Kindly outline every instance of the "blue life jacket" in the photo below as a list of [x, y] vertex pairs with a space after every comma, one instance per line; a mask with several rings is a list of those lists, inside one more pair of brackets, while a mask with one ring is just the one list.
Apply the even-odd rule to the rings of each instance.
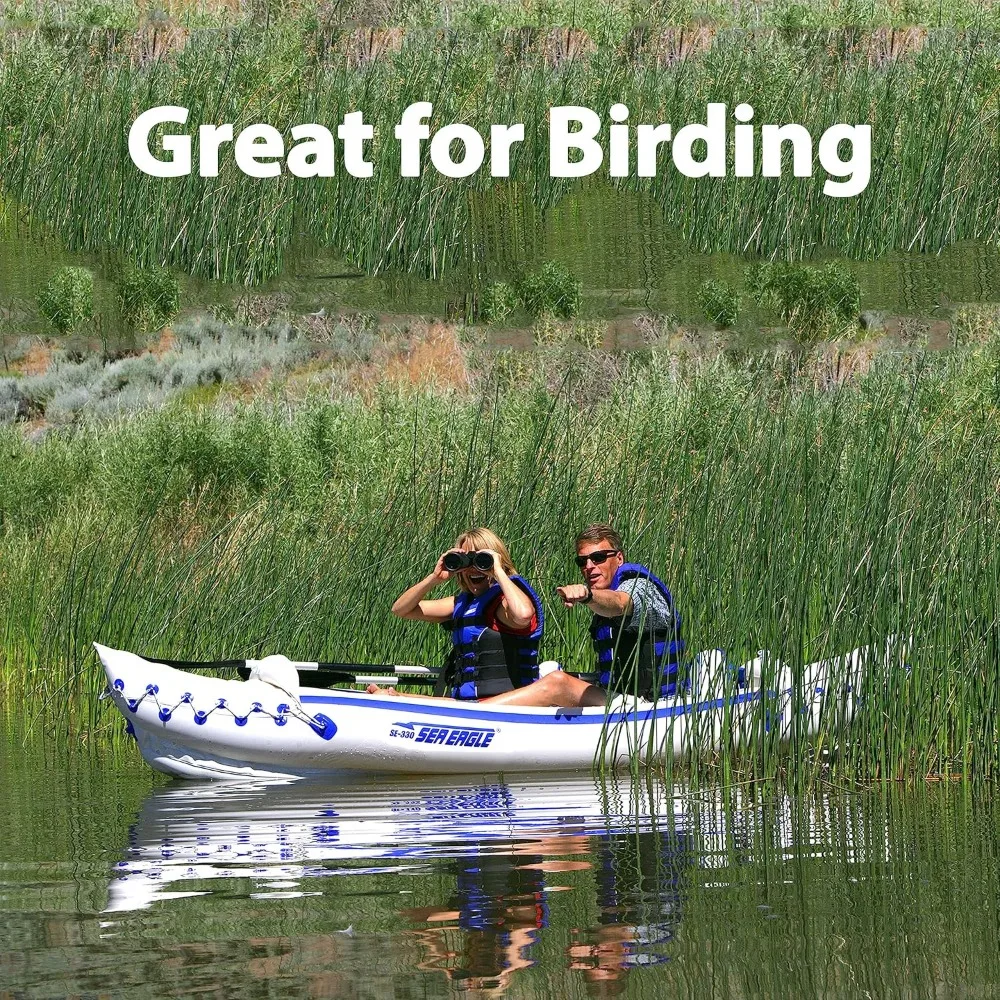
[[527, 685], [538, 678], [538, 651], [544, 624], [544, 616], [540, 598], [527, 581], [516, 574], [510, 578], [531, 598], [537, 623], [530, 635], [519, 635], [492, 629], [496, 613], [490, 614], [490, 609], [502, 596], [501, 587], [495, 583], [478, 597], [462, 590], [456, 595], [452, 618], [443, 624], [451, 633], [453, 648], [448, 667], [452, 697], [465, 700], [482, 698]]
[[609, 618], [595, 615], [591, 624], [590, 633], [598, 661], [600, 686], [621, 693], [635, 693], [650, 699], [676, 695], [680, 660], [685, 649], [681, 633], [681, 620], [667, 586], [647, 568], [639, 564], [625, 563], [618, 569], [609, 588], [616, 591], [625, 580], [636, 578], [648, 579], [664, 597], [671, 614], [673, 626], [670, 630], [655, 630], [640, 621], [641, 631], [622, 629], [624, 616]]

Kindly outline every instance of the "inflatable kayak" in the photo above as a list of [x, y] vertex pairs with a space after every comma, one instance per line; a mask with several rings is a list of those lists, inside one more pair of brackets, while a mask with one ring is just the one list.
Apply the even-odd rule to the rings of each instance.
[[657, 763], [670, 754], [678, 756], [756, 740], [835, 734], [852, 718], [857, 692], [874, 656], [870, 647], [804, 667], [795, 680], [790, 670], [764, 655], [736, 670], [717, 651], [697, 656], [692, 667], [690, 689], [674, 698], [651, 702], [619, 695], [605, 708], [545, 708], [500, 706], [400, 695], [371, 695], [357, 690], [325, 690], [299, 686], [295, 668], [281, 656], [254, 662], [248, 680], [230, 680], [187, 673], [127, 652], [94, 644], [107, 674], [109, 695], [128, 722], [145, 760], [159, 771], [190, 778], [304, 777], [348, 771], [444, 774], [586, 770], [601, 760], [611, 768], [632, 762]]

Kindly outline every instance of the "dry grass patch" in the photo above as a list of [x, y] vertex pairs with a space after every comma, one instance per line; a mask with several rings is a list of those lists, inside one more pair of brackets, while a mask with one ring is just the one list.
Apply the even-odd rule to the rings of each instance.
[[986, 343], [996, 338], [1000, 328], [1000, 304], [984, 303], [964, 305], [955, 312], [951, 328], [951, 343], [957, 347]]
[[387, 380], [407, 383], [415, 387], [465, 390], [469, 388], [470, 380], [464, 352], [454, 326], [433, 322], [427, 326], [421, 337], [419, 329], [408, 350], [401, 356], [390, 358], [385, 369], [385, 376]]
[[624, 40], [623, 49], [627, 58], [635, 64], [645, 65], [654, 60], [658, 68], [670, 67], [694, 58], [706, 55], [712, 49], [717, 31], [717, 24], [700, 23], [688, 26], [672, 26], [657, 31], [647, 26], [639, 26], [631, 30]]
[[176, 339], [170, 327], [165, 327], [160, 333], [156, 341], [150, 344], [148, 351], [157, 358], [161, 358], [175, 348], [176, 343]]
[[867, 374], [881, 350], [877, 342], [867, 342], [859, 345], [846, 347], [842, 344], [834, 343], [824, 345], [816, 350], [805, 367], [805, 372], [816, 387], [827, 388], [844, 384]]
[[28, 376], [44, 374], [50, 366], [54, 352], [52, 346], [44, 342], [36, 342], [30, 347], [21, 360], [14, 363], [12, 368], [22, 374]]

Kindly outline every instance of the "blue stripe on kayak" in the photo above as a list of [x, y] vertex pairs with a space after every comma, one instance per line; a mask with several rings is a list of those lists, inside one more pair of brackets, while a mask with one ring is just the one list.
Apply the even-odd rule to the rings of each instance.
[[719, 698], [697, 703], [683, 703], [637, 712], [616, 712], [608, 715], [598, 712], [587, 715], [579, 708], [551, 709], [552, 715], [530, 715], [484, 709], [471, 711], [467, 708], [433, 705], [426, 706], [403, 701], [399, 696], [383, 699], [367, 695], [346, 696], [324, 695], [304, 695], [299, 700], [304, 704], [388, 710], [398, 715], [418, 714], [462, 719], [467, 725], [485, 721], [536, 724], [561, 724], [569, 722], [595, 724], [648, 721], [652, 717], [661, 719], [722, 709], [727, 705], [736, 706], [759, 700], [762, 692], [748, 692], [727, 698]]

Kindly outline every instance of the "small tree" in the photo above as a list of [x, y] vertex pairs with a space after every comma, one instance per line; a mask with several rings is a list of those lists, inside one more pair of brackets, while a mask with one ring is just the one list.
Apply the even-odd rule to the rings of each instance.
[[134, 330], [142, 332], [151, 332], [159, 329], [171, 320], [179, 310], [180, 297], [179, 284], [176, 277], [166, 268], [141, 269], [134, 267], [127, 267], [118, 283], [118, 300], [123, 321]]
[[74, 330], [83, 322], [93, 316], [94, 302], [94, 279], [91, 271], [81, 267], [64, 267], [54, 273], [40, 294], [38, 300], [39, 309], [60, 334], [64, 335]]

